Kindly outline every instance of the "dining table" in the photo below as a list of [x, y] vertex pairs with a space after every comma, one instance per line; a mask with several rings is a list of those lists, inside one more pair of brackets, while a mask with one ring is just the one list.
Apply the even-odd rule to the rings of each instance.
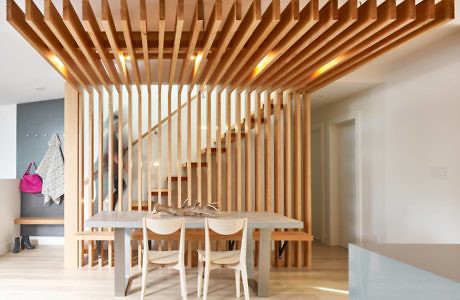
[[[271, 237], [271, 232], [276, 229], [288, 229], [303, 228], [303, 222], [272, 212], [221, 212], [213, 218], [247, 218], [248, 222], [247, 247], [247, 266], [248, 278], [250, 285], [256, 289], [257, 296], [262, 297], [269, 297], [269, 288], [270, 270], [271, 262], [270, 257], [272, 248]], [[143, 218], [172, 218], [177, 217], [164, 213], [156, 213], [144, 211], [102, 211], [86, 220], [85, 225], [92, 228], [113, 228], [114, 232], [114, 240], [115, 262], [114, 270], [115, 274], [114, 279], [114, 288], [115, 296], [120, 297], [126, 296], [131, 276], [131, 269], [129, 248], [131, 250], [131, 231], [134, 229], [141, 229], [143, 226]], [[205, 229], [205, 218], [202, 216], [192, 216], [190, 217], [185, 217], [185, 229]], [[259, 248], [258, 275], [255, 279], [254, 264], [254, 254], [253, 231], [260, 230]]]

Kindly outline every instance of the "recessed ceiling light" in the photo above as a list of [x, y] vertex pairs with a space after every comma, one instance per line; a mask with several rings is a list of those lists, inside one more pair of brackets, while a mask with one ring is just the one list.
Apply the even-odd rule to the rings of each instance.
[[38, 91], [42, 91], [46, 90], [46, 87], [38, 87], [34, 89]]

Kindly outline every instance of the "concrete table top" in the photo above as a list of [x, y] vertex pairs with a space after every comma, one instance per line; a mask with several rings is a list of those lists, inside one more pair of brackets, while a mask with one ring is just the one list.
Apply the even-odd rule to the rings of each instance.
[[[117, 228], [142, 228], [142, 220], [144, 217], [157, 218], [177, 218], [165, 213], [160, 213], [154, 214], [150, 212], [142, 211], [105, 211], [97, 214], [86, 221], [84, 226], [98, 228], [106, 227]], [[303, 222], [274, 213], [270, 212], [222, 212], [218, 218], [248, 218], [248, 228], [267, 229], [274, 229], [303, 228]], [[197, 229], [204, 228], [204, 217], [185, 217], [185, 227]]]

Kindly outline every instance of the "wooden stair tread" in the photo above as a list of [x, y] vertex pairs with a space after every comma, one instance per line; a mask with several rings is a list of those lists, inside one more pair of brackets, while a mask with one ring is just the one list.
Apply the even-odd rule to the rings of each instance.
[[167, 189], [154, 189], [151, 191], [151, 195], [154, 196], [158, 195], [161, 191], [161, 195], [165, 195], [166, 196], [169, 192], [169, 190]]
[[[217, 153], [217, 147], [213, 147], [209, 148], [211, 149], [211, 154], [213, 154]], [[201, 152], [202, 155], [206, 155], [207, 148], [203, 148]], [[226, 152], [226, 148], [222, 147], [221, 149], [222, 153], [225, 153]]]
[[181, 178], [181, 181], [186, 181], [188, 180], [187, 176], [175, 176], [171, 176], [171, 181], [174, 181], [175, 182], [179, 180], [179, 177]]
[[22, 217], [14, 220], [14, 224], [25, 225], [63, 225], [64, 223], [64, 218], [62, 217]]
[[[192, 161], [191, 164], [191, 168], [197, 168], [198, 166], [198, 162], [194, 161]], [[201, 167], [207, 167], [207, 162], [203, 161], [205, 162], [201, 162]], [[182, 168], [187, 168], [188, 162], [185, 162], [182, 164]]]

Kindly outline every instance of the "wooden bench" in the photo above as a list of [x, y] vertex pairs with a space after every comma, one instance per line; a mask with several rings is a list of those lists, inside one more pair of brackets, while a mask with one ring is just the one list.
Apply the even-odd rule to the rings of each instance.
[[14, 220], [14, 224], [25, 225], [64, 225], [64, 218], [60, 217], [22, 217]]

